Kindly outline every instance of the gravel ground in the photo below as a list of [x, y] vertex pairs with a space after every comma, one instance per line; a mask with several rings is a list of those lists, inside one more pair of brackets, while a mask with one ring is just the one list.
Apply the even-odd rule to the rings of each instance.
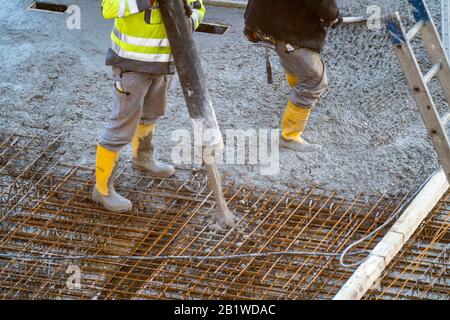
[[[276, 188], [300, 188], [316, 185], [348, 194], [364, 193], [402, 193], [416, 187], [439, 166], [419, 114], [384, 30], [370, 31], [364, 26], [345, 26], [331, 32], [324, 55], [328, 68], [330, 86], [313, 113], [305, 137], [324, 146], [319, 154], [301, 155], [288, 151], [281, 152], [280, 173], [275, 176], [262, 176], [256, 166], [222, 166], [221, 170], [241, 181], [262, 187], [273, 183]], [[19, 0], [4, 3], [0, 12], [0, 57], [2, 61], [2, 71], [0, 75], [0, 116], [2, 120], [1, 132], [9, 132], [17, 128], [21, 133], [31, 133], [41, 128], [51, 132], [67, 131], [67, 140], [75, 142], [67, 157], [69, 162], [93, 165], [95, 157], [95, 144], [109, 116], [112, 81], [109, 68], [104, 65], [104, 56], [109, 44], [109, 35], [112, 22], [101, 19], [99, 1], [74, 0], [69, 3], [80, 5], [82, 12], [82, 30], [70, 30], [66, 28], [66, 15], [24, 11], [29, 0]], [[242, 36], [243, 10], [209, 7], [206, 21], [229, 24], [232, 28], [224, 35], [196, 34], [206, 76], [218, 119], [223, 129], [278, 128], [282, 113], [289, 91], [276, 56], [272, 56], [274, 71], [274, 86], [266, 83], [264, 52], [259, 48], [250, 46]], [[191, 127], [178, 81], [175, 80], [170, 91], [169, 104], [166, 117], [160, 122], [157, 134], [158, 154], [159, 159], [169, 159], [171, 148], [178, 142], [170, 140], [173, 130]], [[409, 15], [405, 1], [340, 1], [344, 15], [363, 15], [368, 5], [377, 4], [386, 10], [402, 9], [402, 14]], [[439, 23], [440, 1], [430, 1], [429, 6]], [[126, 165], [130, 153], [128, 148], [124, 151], [122, 165]], [[442, 97], [436, 93], [436, 102], [442, 107], [446, 106]], [[424, 59], [423, 49], [418, 46], [419, 58]]]

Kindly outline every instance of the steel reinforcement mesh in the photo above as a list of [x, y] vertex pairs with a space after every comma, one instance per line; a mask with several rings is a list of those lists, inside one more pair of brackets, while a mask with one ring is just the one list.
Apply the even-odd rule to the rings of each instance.
[[380, 279], [376, 284], [365, 296], [366, 299], [429, 299], [450, 300], [450, 232], [449, 227], [450, 223], [449, 219], [450, 215], [450, 193], [447, 193], [445, 197], [440, 201], [429, 216], [422, 223], [414, 235], [407, 243], [402, 250], [390, 264]]
[[[157, 260], [111, 259], [103, 256], [220, 256], [234, 254], [295, 250], [313, 252], [340, 252], [351, 243], [378, 227], [396, 211], [408, 196], [374, 197], [361, 194], [351, 199], [338, 198], [334, 193], [315, 188], [306, 191], [280, 192], [272, 189], [258, 190], [248, 185], [239, 185], [230, 181], [224, 188], [225, 196], [231, 209], [237, 216], [236, 226], [226, 230], [213, 230], [207, 224], [214, 212], [214, 202], [203, 171], [193, 171], [189, 179], [176, 179], [156, 180], [128, 169], [119, 170], [115, 183], [118, 191], [132, 200], [135, 205], [130, 213], [114, 213], [106, 211], [89, 199], [94, 182], [93, 168], [64, 164], [60, 160], [67, 146], [61, 137], [40, 133], [30, 137], [14, 133], [0, 138], [0, 252], [0, 298], [9, 299], [331, 299], [355, 270], [340, 267], [337, 257], [326, 256], [288, 256], [250, 257], [237, 259], [177, 260]], [[27, 259], [27, 256], [45, 256], [90, 255], [89, 259], [51, 260]], [[372, 249], [385, 231], [359, 246], [355, 250]], [[439, 281], [448, 281], [448, 268], [445, 274], [429, 273]], [[354, 254], [346, 259], [350, 262], [363, 258]]]

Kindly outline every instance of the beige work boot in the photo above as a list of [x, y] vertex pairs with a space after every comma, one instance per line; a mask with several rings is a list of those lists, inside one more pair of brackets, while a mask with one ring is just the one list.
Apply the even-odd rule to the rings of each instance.
[[121, 196], [117, 193], [112, 185], [109, 188], [109, 192], [108, 196], [102, 195], [95, 187], [92, 193], [92, 200], [103, 205], [107, 210], [114, 212], [126, 212], [131, 211], [132, 207], [131, 201]]
[[174, 175], [177, 172], [173, 166], [157, 161], [154, 157], [154, 146], [152, 142], [153, 134], [154, 136], [155, 125], [139, 125], [132, 142], [133, 154], [133, 161], [132, 159], [133, 168], [146, 171], [153, 177], [158, 178], [168, 178]]
[[96, 172], [96, 184], [92, 192], [92, 200], [103, 205], [108, 210], [115, 212], [124, 212], [132, 210], [132, 205], [131, 201], [119, 195], [115, 190], [113, 184], [113, 180], [114, 172], [116, 168], [119, 155], [118, 152], [111, 151], [99, 145], [98, 145], [97, 149]]
[[319, 144], [313, 144], [309, 143], [303, 139], [300, 140], [302, 141], [291, 141], [285, 140], [281, 135], [280, 140], [280, 148], [292, 150], [297, 152], [308, 153], [315, 152], [319, 152], [322, 148], [323, 147]]
[[309, 143], [302, 138], [303, 131], [305, 130], [307, 122], [309, 118], [311, 110], [309, 107], [297, 106], [288, 100], [288, 104], [283, 115], [281, 126], [280, 148], [292, 150], [298, 152], [317, 152], [321, 150], [321, 145]]

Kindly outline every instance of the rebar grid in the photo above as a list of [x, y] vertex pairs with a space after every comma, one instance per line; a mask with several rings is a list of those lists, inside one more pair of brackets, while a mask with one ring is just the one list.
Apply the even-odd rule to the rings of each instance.
[[[135, 208], [129, 213], [110, 213], [89, 200], [94, 181], [93, 169], [60, 163], [62, 137], [23, 136], [13, 133], [0, 141], [0, 248], [3, 253], [27, 255], [127, 255], [142, 256], [179, 255], [204, 256], [291, 250], [321, 252], [338, 252], [385, 222], [405, 200], [407, 196], [392, 196], [372, 197], [361, 194], [350, 200], [341, 198], [332, 193], [316, 188], [307, 191], [281, 192], [268, 188], [261, 192], [250, 186], [230, 183], [224, 188], [225, 196], [238, 219], [236, 226], [228, 230], [210, 230], [208, 222], [214, 211], [214, 201], [203, 171], [194, 171], [189, 179], [175, 179], [157, 180], [132, 172], [120, 171], [116, 180], [117, 190], [132, 200]], [[52, 261], [13, 259], [0, 259], [0, 298], [7, 299], [198, 299], [331, 299], [355, 270], [342, 268], [335, 258], [320, 256], [287, 256], [283, 257], [249, 258], [233, 260], [178, 260], [152, 261], [89, 259], [66, 261]], [[81, 288], [66, 282], [73, 278], [73, 266], [79, 268], [81, 275]], [[372, 249], [385, 231], [356, 249]], [[355, 261], [364, 257], [351, 255], [348, 260]]]
[[450, 232], [449, 228], [450, 222], [450, 191], [437, 205], [432, 212], [423, 222], [415, 233], [388, 267], [379, 281], [365, 296], [366, 299], [429, 299], [450, 300]]

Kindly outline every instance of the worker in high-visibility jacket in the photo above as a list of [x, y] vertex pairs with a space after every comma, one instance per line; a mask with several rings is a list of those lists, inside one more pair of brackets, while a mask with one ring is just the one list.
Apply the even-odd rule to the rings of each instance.
[[[154, 147], [152, 140], [158, 119], [164, 115], [166, 106], [166, 96], [175, 68], [170, 46], [157, 1], [153, 0], [102, 0], [102, 14], [105, 19], [116, 19], [111, 35], [112, 44], [107, 54], [106, 65], [112, 66], [114, 85], [113, 93], [112, 114], [97, 147], [96, 172], [96, 183], [92, 195], [93, 200], [100, 203], [106, 208], [112, 211], [129, 211], [132, 207], [132, 203], [117, 193], [113, 187], [114, 172], [117, 165], [120, 151], [127, 144], [131, 143], [133, 151], [133, 168], [144, 170], [158, 178], [166, 178], [176, 174], [173, 166], [157, 161], [154, 156]], [[186, 10], [193, 31], [198, 27], [203, 19], [205, 11], [202, 0], [185, 0]]]
[[325, 66], [321, 58], [321, 52], [324, 46], [328, 27], [337, 25], [343, 21], [335, 0], [278, 0], [274, 1], [256, 0], [249, 0], [245, 16], [245, 36], [252, 42], [266, 41], [274, 45], [277, 53], [285, 70], [287, 81], [292, 90], [281, 123], [281, 132], [280, 147], [300, 152], [315, 152], [321, 149], [320, 144], [310, 144], [302, 138], [308, 120], [312, 109], [328, 86], [327, 77]]

